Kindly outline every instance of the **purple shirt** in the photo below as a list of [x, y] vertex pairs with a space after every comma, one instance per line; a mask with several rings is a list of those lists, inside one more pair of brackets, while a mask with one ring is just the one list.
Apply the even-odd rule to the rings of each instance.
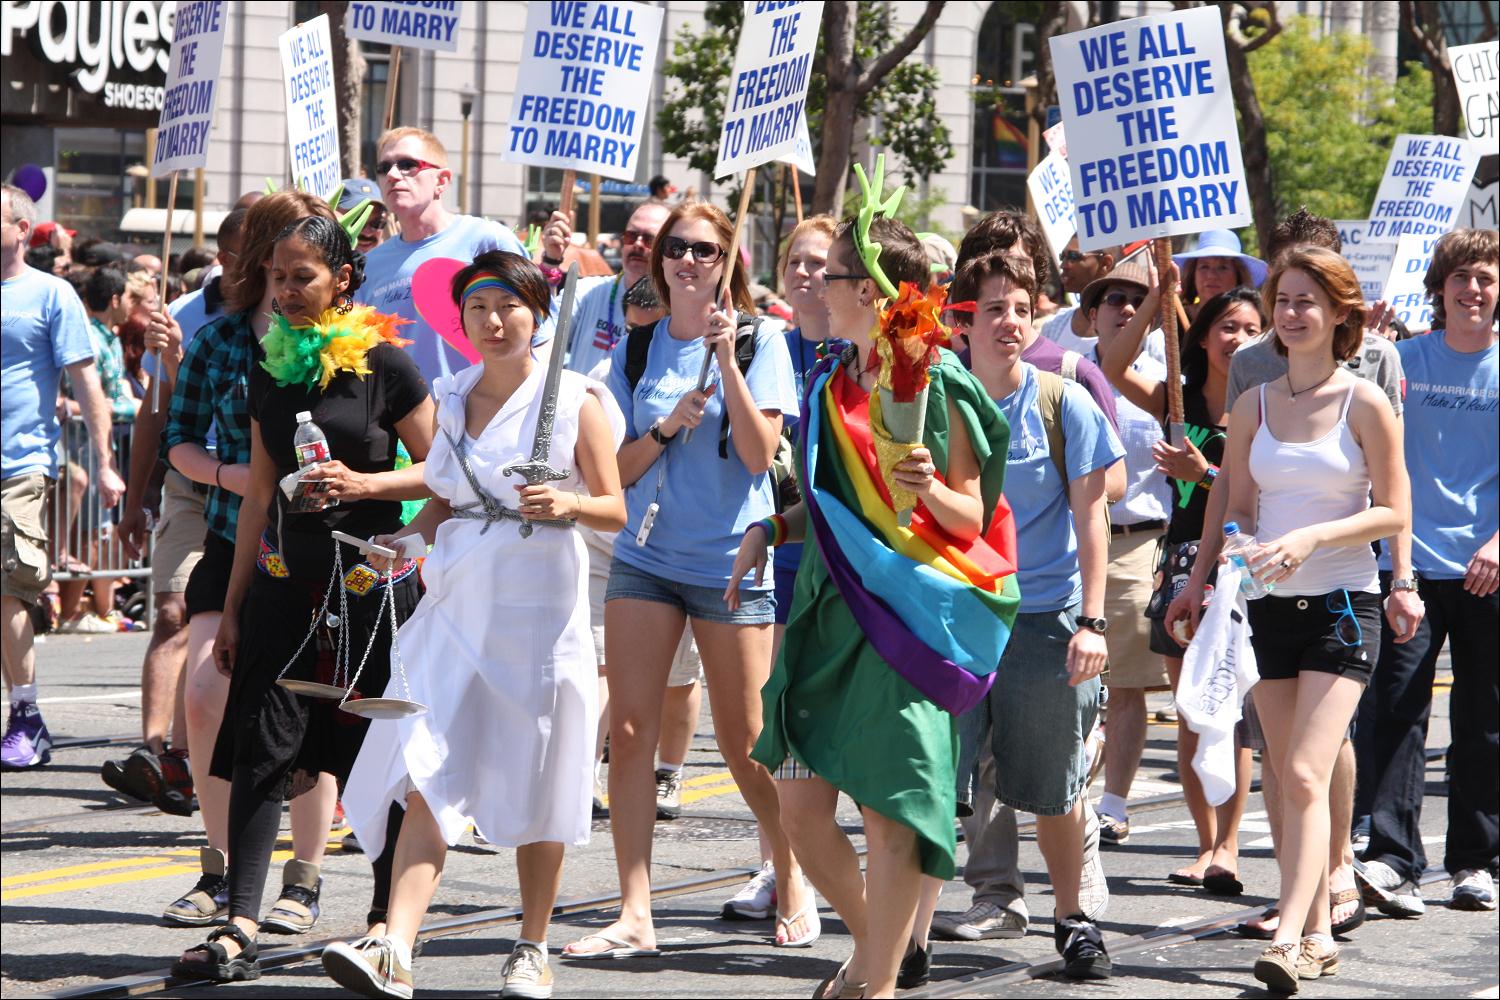
[[[1107, 379], [1094, 362], [1080, 354], [1076, 368], [1076, 379], [1086, 390], [1106, 416], [1112, 429], [1118, 434], [1118, 421], [1113, 391]], [[1044, 336], [1038, 335], [1029, 346], [1022, 351], [1021, 360], [1045, 371], [1060, 375], [1065, 351], [1060, 345]]]

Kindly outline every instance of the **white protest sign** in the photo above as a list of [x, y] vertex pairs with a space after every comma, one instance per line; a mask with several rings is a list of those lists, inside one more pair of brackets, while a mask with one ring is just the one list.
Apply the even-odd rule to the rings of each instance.
[[1466, 202], [1480, 152], [1466, 140], [1451, 137], [1402, 134], [1397, 136], [1370, 215], [1369, 240], [1396, 243], [1404, 234], [1440, 235], [1457, 226], [1459, 208]]
[[804, 108], [804, 112], [799, 123], [798, 134], [795, 147], [791, 153], [777, 159], [781, 162], [788, 164], [809, 175], [816, 175], [816, 161], [813, 156], [809, 131]]
[[1027, 178], [1027, 187], [1045, 235], [1055, 258], [1061, 254], [1076, 231], [1072, 185], [1067, 162], [1055, 149], [1040, 162]]
[[280, 35], [278, 40], [284, 77], [287, 125], [291, 172], [294, 184], [309, 192], [326, 198], [339, 186], [342, 177], [329, 20], [325, 13]]
[[1341, 254], [1353, 269], [1360, 283], [1365, 302], [1373, 302], [1381, 298], [1396, 251], [1396, 244], [1370, 241], [1368, 237], [1368, 220], [1341, 220], [1336, 222], [1342, 246]]
[[1067, 159], [1066, 131], [1065, 123], [1059, 121], [1057, 124], [1045, 130], [1042, 135], [1050, 151], [1055, 152], [1065, 160]]
[[162, 177], [176, 171], [205, 167], [207, 162], [207, 146], [216, 104], [225, 32], [225, 3], [220, 0], [196, 0], [177, 4], [175, 13], [173, 41], [152, 165], [152, 177]]
[[348, 38], [405, 47], [452, 52], [457, 52], [457, 36], [462, 5], [456, 0], [434, 0], [430, 2], [413, 2], [409, 0], [350, 0], [345, 17], [345, 33]]
[[1485, 143], [1487, 149], [1493, 151], [1500, 133], [1500, 74], [1500, 39], [1487, 42], [1448, 48], [1450, 63], [1458, 91], [1465, 129], [1463, 134], [1472, 141]]
[[792, 155], [799, 139], [799, 123], [805, 120], [805, 104], [824, 3], [820, 0], [796, 0], [792, 2], [757, 2], [745, 4], [744, 20], [729, 83], [714, 175], [715, 179]]
[[1433, 250], [1441, 235], [1405, 234], [1394, 247], [1394, 259], [1389, 276], [1381, 296], [1395, 312], [1398, 319], [1412, 331], [1421, 331], [1431, 329], [1432, 311], [1423, 282], [1432, 262]]
[[663, 8], [638, 4], [556, 0], [529, 6], [520, 66], [502, 159], [512, 162], [597, 174], [627, 181], [635, 180], [654, 72]]
[[1049, 39], [1067, 141], [1080, 249], [1095, 250], [1143, 239], [1246, 226], [1252, 222], [1224, 47], [1223, 28], [1217, 7], [1205, 7], [1123, 21]]
[[1495, 229], [1500, 226], [1500, 155], [1490, 154], [1482, 157], [1465, 202], [1461, 207], [1456, 228]]

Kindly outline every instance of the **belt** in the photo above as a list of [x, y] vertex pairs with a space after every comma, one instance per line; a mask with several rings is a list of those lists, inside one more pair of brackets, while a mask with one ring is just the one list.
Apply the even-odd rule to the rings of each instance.
[[1162, 519], [1154, 519], [1147, 521], [1139, 522], [1127, 525], [1114, 524], [1110, 526], [1112, 535], [1129, 535], [1146, 532], [1154, 532], [1163, 530], [1166, 526], [1166, 522]]
[[503, 520], [522, 522], [529, 520], [534, 525], [564, 528], [576, 528], [576, 522], [569, 519], [528, 519], [515, 510], [497, 503], [485, 504], [482, 500], [451, 508], [451, 513], [455, 518], [478, 520], [487, 522], [480, 532], [485, 533], [491, 523]]

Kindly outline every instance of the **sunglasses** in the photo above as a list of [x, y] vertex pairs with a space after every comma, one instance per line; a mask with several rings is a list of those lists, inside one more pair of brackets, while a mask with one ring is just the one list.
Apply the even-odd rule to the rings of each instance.
[[627, 229], [621, 235], [621, 243], [623, 247], [631, 247], [638, 244], [649, 251], [653, 246], [656, 239], [653, 235], [639, 231]]
[[377, 230], [386, 224], [387, 214], [383, 211], [375, 211], [370, 214], [361, 230]]
[[1077, 250], [1066, 250], [1060, 254], [1060, 261], [1064, 263], [1079, 263], [1091, 256], [1099, 256], [1103, 253], [1099, 251], [1082, 252]]
[[723, 258], [726, 252], [723, 247], [709, 241], [690, 242], [674, 236], [665, 238], [662, 242], [662, 253], [665, 258], [676, 260], [682, 259], [690, 252], [696, 262], [708, 265], [714, 264]]
[[1352, 607], [1352, 603], [1347, 590], [1342, 590], [1327, 596], [1326, 603], [1328, 610], [1338, 614], [1335, 624], [1335, 633], [1339, 642], [1346, 647], [1354, 648], [1362, 645], [1362, 629]]
[[1145, 300], [1145, 293], [1130, 293], [1117, 290], [1108, 293], [1102, 297], [1101, 302], [1112, 308], [1121, 308], [1128, 303], [1133, 308], [1139, 308]]
[[427, 169], [441, 169], [438, 165], [419, 159], [404, 157], [393, 160], [383, 160], [378, 162], [375, 167], [375, 175], [383, 177], [387, 175], [393, 167], [399, 169], [402, 175], [409, 175]]
[[824, 281], [855, 281], [866, 280], [869, 275], [859, 274], [837, 273], [825, 269], [824, 274]]

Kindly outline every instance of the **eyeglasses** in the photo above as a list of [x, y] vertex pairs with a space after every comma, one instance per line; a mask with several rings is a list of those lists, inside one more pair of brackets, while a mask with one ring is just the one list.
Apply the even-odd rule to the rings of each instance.
[[643, 248], [649, 250], [653, 247], [655, 240], [654, 235], [634, 230], [628, 229], [621, 233], [621, 243], [623, 247], [630, 247], [639, 243]]
[[708, 241], [689, 242], [677, 237], [667, 237], [662, 242], [662, 253], [664, 257], [675, 260], [682, 259], [690, 252], [696, 262], [709, 265], [716, 263], [724, 257], [726, 252], [724, 248], [715, 243]]
[[1352, 607], [1352, 603], [1347, 590], [1342, 589], [1327, 596], [1326, 603], [1328, 610], [1338, 614], [1335, 624], [1335, 634], [1341, 644], [1347, 647], [1358, 647], [1362, 645], [1362, 629]]
[[823, 277], [825, 281], [858, 281], [867, 279], [869, 275], [859, 274], [844, 274], [832, 272], [825, 269]]
[[1121, 308], [1128, 303], [1133, 308], [1139, 308], [1145, 300], [1145, 293], [1128, 293], [1117, 290], [1108, 293], [1101, 298], [1102, 303], [1116, 309]]
[[1060, 255], [1060, 261], [1063, 263], [1080, 263], [1090, 256], [1102, 256], [1102, 251], [1097, 251], [1083, 252], [1076, 250], [1065, 250]]
[[383, 177], [387, 175], [393, 167], [399, 169], [402, 175], [408, 176], [425, 169], [442, 169], [438, 165], [419, 159], [404, 157], [393, 160], [383, 160], [378, 162], [375, 167], [375, 175]]
[[385, 225], [387, 216], [382, 210], [377, 212], [372, 212], [362, 227], [361, 231], [370, 230], [377, 230]]

